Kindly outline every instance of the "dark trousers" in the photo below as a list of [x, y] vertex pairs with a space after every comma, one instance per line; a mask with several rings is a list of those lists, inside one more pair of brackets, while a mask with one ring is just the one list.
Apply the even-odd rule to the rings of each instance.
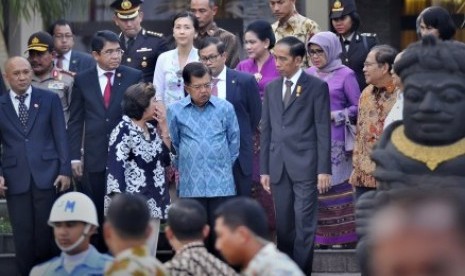
[[293, 181], [288, 174], [287, 170], [284, 168], [281, 178], [278, 182], [272, 183], [271, 187], [276, 213], [276, 222], [277, 248], [288, 255], [293, 259], [306, 275], [311, 275], [312, 269], [314, 240], [317, 223], [318, 199], [318, 195], [316, 179], [312, 181]]
[[215, 212], [218, 207], [223, 203], [234, 197], [232, 196], [227, 196], [223, 197], [201, 198], [193, 198], [202, 204], [205, 209], [207, 213], [207, 219], [210, 229], [210, 233], [208, 238], [206, 239], [205, 244], [208, 251], [216, 256], [221, 257], [220, 253], [216, 250], [215, 245], [216, 237], [214, 229], [215, 229]]
[[107, 247], [103, 237], [104, 210], [104, 199], [106, 187], [106, 175], [105, 171], [101, 172], [89, 172], [85, 174], [86, 178], [83, 184], [83, 189], [88, 196], [92, 199], [96, 207], [98, 220], [100, 227], [97, 229], [98, 233], [91, 238], [91, 243], [96, 247], [98, 251], [104, 253], [108, 252], [108, 247]]
[[376, 191], [376, 188], [364, 187], [355, 186], [355, 202], [357, 202], [362, 195], [368, 192], [372, 191]]
[[233, 174], [236, 188], [237, 196], [242, 196], [251, 197], [252, 195], [252, 174], [246, 175], [243, 172], [240, 166], [238, 161], [237, 160], [234, 164], [233, 169]]
[[[7, 194], [6, 198], [9, 215], [13, 231], [13, 235], [15, 247], [16, 261], [20, 275], [28, 275], [33, 266], [48, 260], [60, 253], [54, 241], [53, 232], [52, 228], [47, 224], [52, 206], [56, 198], [55, 189], [42, 190], [37, 188], [31, 176], [30, 190], [25, 193], [14, 195]], [[15, 185], [10, 182], [9, 185]]]

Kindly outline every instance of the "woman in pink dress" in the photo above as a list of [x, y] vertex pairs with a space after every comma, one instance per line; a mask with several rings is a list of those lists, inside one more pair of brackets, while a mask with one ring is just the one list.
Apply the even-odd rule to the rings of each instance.
[[[257, 20], [248, 25], [245, 31], [244, 38], [244, 47], [247, 52], [248, 58], [242, 61], [237, 65], [236, 70], [250, 73], [254, 75], [259, 86], [259, 92], [263, 101], [265, 86], [274, 79], [280, 76], [276, 68], [274, 56], [270, 52], [275, 43], [275, 37], [271, 26], [267, 21], [261, 20]], [[259, 160], [260, 141], [259, 130], [257, 129], [254, 139], [253, 181], [252, 194], [262, 205], [265, 209], [267, 213], [271, 231], [274, 231], [275, 225], [275, 217], [273, 203], [271, 195], [264, 190], [260, 183]]]

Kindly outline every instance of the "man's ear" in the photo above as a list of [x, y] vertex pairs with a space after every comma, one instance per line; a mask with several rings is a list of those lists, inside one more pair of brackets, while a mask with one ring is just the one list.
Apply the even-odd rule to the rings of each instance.
[[218, 7], [215, 3], [212, 8], [213, 13], [214, 17], [216, 16], [218, 9]]
[[108, 244], [108, 240], [112, 240], [111, 239], [113, 235], [111, 227], [108, 223], [109, 222], [105, 222], [103, 225], [103, 236], [106, 243]]
[[97, 51], [92, 51], [91, 53], [95, 61], [97, 61], [100, 55]]
[[150, 222], [145, 231], [145, 237], [147, 240], [150, 236], [153, 230], [152, 228], [152, 224], [151, 226]]
[[115, 14], [113, 16], [113, 21], [115, 24], [115, 25], [119, 27], [118, 22], [118, 20]]
[[210, 232], [210, 227], [209, 225], [205, 225], [202, 231], [203, 238], [206, 239], [208, 236]]
[[165, 229], [165, 235], [168, 241], [173, 239], [174, 238], [174, 234], [170, 227], [168, 226], [166, 226]]
[[390, 74], [389, 65], [386, 63], [384, 63], [381, 67], [383, 74], [391, 75]]

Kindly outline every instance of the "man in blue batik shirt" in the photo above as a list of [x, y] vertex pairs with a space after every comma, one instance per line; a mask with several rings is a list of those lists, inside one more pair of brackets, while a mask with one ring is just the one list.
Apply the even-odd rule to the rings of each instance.
[[[179, 181], [178, 194], [180, 198], [192, 198], [198, 200], [207, 210], [209, 224], [212, 230], [214, 226], [214, 212], [217, 206], [236, 195], [236, 191], [232, 167], [239, 154], [239, 127], [234, 108], [229, 102], [211, 95], [212, 86], [210, 69], [201, 63], [193, 62], [186, 65], [182, 73], [186, 91], [190, 94], [183, 99], [170, 105], [167, 112], [168, 122], [173, 145], [177, 154], [175, 164], [179, 171]], [[207, 248], [214, 253], [214, 238], [212, 234], [207, 242]]]

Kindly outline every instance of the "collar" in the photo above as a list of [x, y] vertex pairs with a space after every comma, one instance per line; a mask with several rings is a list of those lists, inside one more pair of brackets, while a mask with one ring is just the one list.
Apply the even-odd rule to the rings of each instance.
[[[15, 96], [19, 95], [19, 94], [15, 92], [14, 92], [11, 88], [9, 93], [12, 100], [15, 99]], [[31, 84], [24, 94], [29, 94], [30, 97], [32, 94], [32, 87]]]
[[385, 92], [390, 93], [394, 93], [392, 92], [396, 91], [396, 87], [391, 79], [386, 85], [381, 87], [373, 86], [373, 92], [376, 93]]
[[128, 258], [134, 255], [141, 257], [149, 256], [149, 251], [147, 246], [145, 245], [138, 245], [140, 246], [136, 246], [129, 248], [128, 248], [122, 251], [115, 256], [115, 261], [116, 261]]
[[346, 37], [342, 36], [342, 41], [345, 42], [343, 41], [347, 41], [351, 42], [354, 36], [355, 32], [353, 32], [347, 36]]
[[282, 27], [284, 28], [288, 26], [289, 26], [294, 30], [298, 29], [298, 28], [302, 26], [299, 26], [299, 19], [301, 15], [295, 11], [294, 11], [287, 21], [283, 22], [278, 21], [278, 27]]
[[456, 158], [465, 154], [465, 138], [462, 139], [452, 144], [440, 146], [428, 146], [419, 144], [411, 140], [405, 135], [404, 126], [402, 124], [392, 132], [391, 140], [396, 149], [408, 157], [418, 161], [426, 165], [430, 171], [434, 171], [440, 164]]
[[212, 36], [213, 36], [218, 29], [219, 29], [215, 22], [213, 21], [205, 27], [205, 31], [204, 33], [200, 33], [200, 31], [198, 35], [201, 37]]
[[[183, 98], [180, 100], [179, 101], [182, 105], [184, 107], [192, 106], [193, 107], [199, 107], [193, 103], [190, 95], [187, 95], [187, 96]], [[209, 104], [211, 104], [214, 106], [216, 106], [220, 100], [217, 97], [211, 96], [209, 100], [203, 107], [205, 107]]]
[[226, 81], [226, 77], [227, 67], [225, 64], [223, 69], [216, 78], [217, 78], [221, 81]]
[[303, 71], [300, 67], [297, 72], [290, 78], [288, 79], [289, 78], [284, 78], [284, 80], [291, 80], [293, 83], [293, 85], [297, 84], [297, 82], [301, 75]]
[[205, 248], [205, 246], [203, 242], [201, 241], [193, 241], [195, 242], [191, 242], [184, 245], [175, 253], [178, 254], [182, 254], [183, 252], [193, 248]]
[[104, 73], [108, 72], [112, 72], [113, 74], [113, 78], [115, 75], [116, 69], [114, 70], [109, 71], [103, 70], [97, 63], [97, 67], [96, 65], [97, 69], [98, 77], [104, 76]]
[[70, 50], [66, 53], [63, 55], [63, 59], [70, 60], [71, 60], [72, 49]]
[[[104, 254], [99, 253], [95, 248], [94, 246], [90, 245], [87, 251], [87, 254], [84, 260], [81, 265], [84, 265], [88, 267], [95, 268], [101, 268], [102, 263], [101, 262], [101, 258], [98, 257], [101, 255], [107, 256], [107, 261], [109, 262], [112, 258], [111, 256]], [[52, 269], [56, 271], [60, 269], [64, 269], [64, 263], [65, 253], [61, 252], [61, 261], [57, 263], [55, 267]]]
[[32, 81], [40, 83], [50, 79], [53, 79], [54, 71], [56, 67], [54, 66], [52, 66], [52, 69], [48, 72], [47, 73], [44, 77], [45, 78], [39, 78], [37, 75], [33, 74], [32, 79]]

